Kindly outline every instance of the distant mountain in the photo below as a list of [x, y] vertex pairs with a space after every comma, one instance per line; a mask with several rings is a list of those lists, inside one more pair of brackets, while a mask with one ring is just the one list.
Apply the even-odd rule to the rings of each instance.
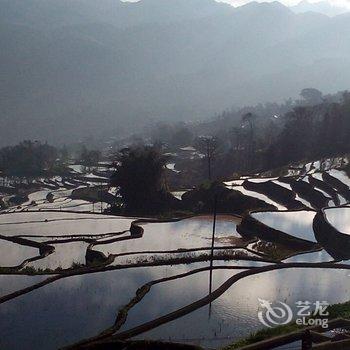
[[332, 5], [330, 2], [326, 1], [321, 1], [313, 3], [312, 3], [307, 0], [303, 0], [298, 4], [290, 8], [296, 13], [315, 12], [323, 14], [331, 17], [339, 15], [350, 11], [346, 8], [345, 7]]
[[0, 0], [1, 8], [0, 18], [5, 21], [20, 23], [37, 27], [58, 27], [91, 23], [107, 23], [120, 28], [124, 28], [137, 25], [171, 23], [201, 18], [217, 14], [224, 14], [232, 10], [232, 7], [223, 3], [217, 3], [212, 0], [143, 0], [133, 3], [116, 0]]
[[53, 143], [76, 141], [85, 137], [122, 134], [141, 128], [152, 120], [191, 120], [207, 118], [233, 105], [244, 105], [267, 101], [276, 101], [297, 95], [302, 88], [312, 86], [326, 92], [344, 90], [350, 87], [350, 40], [350, 15], [346, 14], [332, 18], [316, 13], [296, 14], [279, 3], [253, 3], [237, 8], [210, 0], [143, 0], [138, 3], [123, 3], [116, 0], [0, 0], [0, 122], [0, 144], [14, 143], [24, 138], [47, 140]]

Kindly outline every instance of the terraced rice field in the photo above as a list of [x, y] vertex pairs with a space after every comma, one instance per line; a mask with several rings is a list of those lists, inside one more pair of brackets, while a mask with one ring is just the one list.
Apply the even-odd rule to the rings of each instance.
[[[346, 174], [338, 170], [329, 171], [330, 178], [321, 174], [319, 164], [309, 165], [295, 177], [258, 177], [233, 180], [225, 183], [227, 187], [274, 205], [277, 210], [246, 213], [243, 217], [235, 215], [218, 215], [213, 250], [212, 243], [213, 218], [205, 215], [165, 221], [143, 218], [132, 218], [94, 214], [92, 204], [70, 199], [72, 189], [61, 187], [52, 191], [54, 199], [51, 203], [46, 198], [50, 190], [42, 189], [30, 195], [29, 200], [19, 207], [8, 208], [0, 214], [0, 328], [2, 332], [0, 343], [2, 348], [55, 349], [83, 341], [87, 343], [104, 332], [108, 339], [159, 339], [198, 344], [211, 348], [219, 348], [261, 328], [257, 315], [260, 299], [275, 301], [282, 300], [291, 305], [300, 300], [326, 300], [331, 303], [348, 301], [350, 288], [349, 271], [344, 246], [334, 246], [339, 234], [350, 235], [349, 219], [350, 209], [345, 203], [350, 181]], [[323, 222], [333, 227], [331, 245], [324, 237], [321, 228]], [[305, 175], [317, 179], [317, 187]], [[337, 249], [342, 253], [341, 262], [337, 257]], [[133, 224], [138, 228], [137, 232], [130, 229]], [[317, 216], [321, 226], [314, 224]], [[325, 197], [326, 207], [320, 207]], [[79, 212], [78, 207], [84, 208], [84, 213]]]

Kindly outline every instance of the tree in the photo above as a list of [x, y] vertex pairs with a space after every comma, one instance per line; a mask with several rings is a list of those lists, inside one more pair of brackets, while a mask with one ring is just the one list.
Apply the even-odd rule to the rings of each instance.
[[18, 178], [25, 178], [29, 181], [35, 177], [52, 175], [56, 173], [58, 169], [63, 170], [59, 169], [57, 160], [58, 154], [57, 150], [53, 147], [46, 144], [42, 144], [37, 141], [24, 141], [19, 144], [14, 146], [2, 148], [0, 151], [0, 168], [4, 174], [6, 176]]
[[81, 152], [80, 158], [81, 164], [85, 167], [90, 170], [93, 166], [97, 166], [97, 165], [100, 160], [101, 156], [101, 152], [97, 150], [89, 150], [84, 146]]
[[164, 172], [167, 161], [166, 157], [153, 147], [145, 146], [144, 147], [128, 148], [121, 150], [117, 155], [115, 161], [115, 172], [111, 178], [111, 186], [119, 187], [119, 193], [122, 197], [126, 212], [141, 213], [149, 213], [161, 210], [166, 196], [166, 192], [164, 184]]
[[323, 93], [318, 90], [314, 88], [306, 88], [301, 91], [300, 96], [304, 99], [308, 106], [309, 105], [316, 105], [322, 103], [323, 99]]
[[212, 163], [216, 154], [218, 147], [218, 143], [219, 143], [217, 138], [212, 136], [200, 136], [197, 141], [197, 148], [198, 148], [200, 152], [204, 153], [207, 164], [208, 174], [208, 180], [211, 181], [212, 179]]

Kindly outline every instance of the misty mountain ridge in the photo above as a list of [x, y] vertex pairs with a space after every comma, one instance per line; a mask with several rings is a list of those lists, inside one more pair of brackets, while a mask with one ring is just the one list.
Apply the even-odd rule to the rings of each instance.
[[331, 17], [343, 14], [349, 12], [349, 9], [345, 7], [332, 5], [332, 4], [327, 1], [321, 1], [313, 3], [307, 0], [303, 0], [295, 6], [291, 6], [292, 11], [296, 13], [315, 12], [323, 14]]
[[0, 134], [2, 144], [14, 143], [25, 138], [48, 140], [54, 143], [66, 143], [94, 135], [118, 135], [133, 131], [155, 120], [193, 120], [204, 119], [234, 105], [240, 106], [295, 97], [303, 87], [312, 86], [327, 93], [347, 89], [350, 84], [350, 74], [347, 68], [350, 62], [350, 44], [348, 40], [350, 29], [350, 16], [346, 14], [330, 18], [321, 14], [309, 12], [298, 14], [279, 3], [253, 3], [237, 8], [210, 0], [143, 0], [138, 3], [123, 3], [115, 0], [60, 0], [0, 0], [0, 38], [1, 46], [0, 63], [1, 77], [0, 117], [3, 127]]
[[153, 23], [159, 24], [201, 18], [216, 14], [223, 14], [233, 8], [229, 5], [224, 3], [216, 3], [212, 0], [143, 0], [139, 2], [123, 2], [119, 0], [58, 0], [31, 0], [27, 1], [19, 0], [1, 0], [2, 12], [0, 15], [3, 21], [13, 21], [18, 23], [27, 24], [37, 27], [41, 27], [45, 25], [52, 27], [72, 26], [90, 23], [107, 23], [115, 26], [119, 28], [125, 28], [137, 25], [143, 25]]

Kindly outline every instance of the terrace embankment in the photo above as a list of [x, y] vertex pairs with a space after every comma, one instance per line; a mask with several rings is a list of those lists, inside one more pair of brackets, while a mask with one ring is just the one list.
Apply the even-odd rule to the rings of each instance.
[[322, 193], [314, 189], [314, 187], [310, 184], [306, 182], [301, 180], [297, 181], [295, 180], [290, 182], [291, 187], [293, 191], [306, 200], [311, 204], [313, 208], [321, 209], [322, 208], [328, 206], [328, 205], [330, 198], [327, 197]]
[[102, 201], [109, 204], [113, 204], [116, 200], [115, 196], [109, 193], [108, 194], [108, 190], [106, 186], [105, 187], [99, 186], [101, 187], [89, 187], [79, 188], [72, 191], [71, 198], [74, 199], [87, 200], [85, 201], [95, 202]]
[[331, 197], [335, 204], [336, 205], [340, 205], [340, 203], [339, 198], [335, 189], [330, 185], [328, 183], [315, 178], [312, 176], [308, 176], [309, 182], [314, 188], [318, 188], [323, 191], [327, 193]]
[[243, 187], [248, 190], [257, 192], [265, 195], [274, 201], [284, 206], [289, 209], [301, 209], [306, 207], [303, 204], [295, 199], [295, 193], [282, 186], [278, 185], [271, 181], [261, 182], [256, 183], [245, 180], [243, 183]]
[[346, 200], [350, 201], [350, 190], [348, 186], [338, 179], [326, 172], [324, 172], [323, 174], [322, 172], [322, 177], [323, 181], [327, 183], [337, 190]]
[[249, 214], [244, 217], [242, 221], [237, 227], [237, 232], [241, 234], [243, 238], [244, 237], [250, 238], [257, 237], [263, 240], [285, 245], [293, 249], [304, 251], [315, 251], [320, 249], [319, 245], [310, 241], [298, 238], [281, 231], [268, 226], [257, 220]]
[[313, 222], [313, 227], [316, 239], [330, 255], [334, 258], [338, 260], [345, 260], [350, 259], [350, 235], [343, 233], [339, 231], [333, 226], [329, 223], [323, 210], [320, 210], [316, 215]]

